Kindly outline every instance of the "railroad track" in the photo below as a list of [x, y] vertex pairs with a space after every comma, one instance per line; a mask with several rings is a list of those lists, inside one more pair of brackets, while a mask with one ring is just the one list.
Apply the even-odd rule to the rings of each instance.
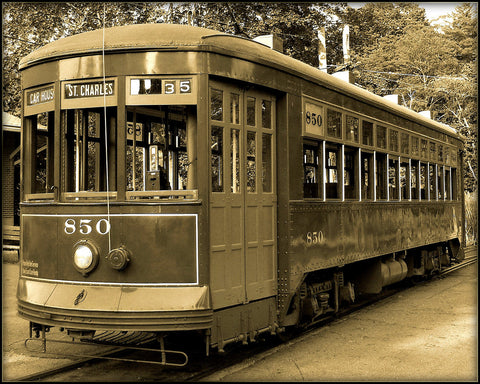
[[[208, 358], [208, 363], [204, 363], [200, 356], [189, 363], [189, 367], [183, 371], [168, 369], [161, 371], [166, 374], [157, 376], [155, 381], [197, 381], [218, 371], [230, 367], [256, 355], [271, 350], [285, 342], [300, 335], [305, 335], [340, 318], [344, 317], [352, 313], [396, 294], [407, 287], [403, 284], [403, 288], [397, 287], [385, 290], [381, 294], [346, 308], [339, 313], [310, 324], [299, 332], [289, 334], [281, 340], [277, 338], [268, 338], [262, 342], [251, 344], [244, 348], [234, 345], [223, 354], [218, 354]], [[11, 381], [35, 381], [42, 380], [91, 364], [105, 360], [116, 361], [125, 361], [139, 363], [160, 364], [155, 361], [149, 361], [130, 358], [126, 358], [133, 348], [125, 347], [114, 347], [98, 355], [85, 356], [74, 361], [54, 368], [26, 376], [17, 378]], [[465, 259], [461, 262], [443, 270], [432, 278], [444, 276], [477, 262], [477, 246], [465, 248]], [[176, 375], [173, 380], [171, 375]]]

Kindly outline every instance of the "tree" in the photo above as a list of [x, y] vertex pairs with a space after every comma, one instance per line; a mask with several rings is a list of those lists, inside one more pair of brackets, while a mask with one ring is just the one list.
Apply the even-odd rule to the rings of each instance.
[[428, 110], [432, 112], [433, 118], [454, 128], [466, 138], [465, 149], [465, 189], [471, 191], [476, 189], [477, 165], [476, 157], [477, 145], [477, 80], [476, 65], [477, 23], [476, 8], [469, 4], [464, 4], [456, 8], [451, 22], [440, 30], [436, 29], [425, 22], [424, 12], [414, 4], [408, 5], [404, 3], [370, 3], [357, 10], [347, 9], [344, 16], [344, 22], [354, 23], [352, 41], [352, 60], [358, 84], [374, 93], [382, 96], [393, 93], [400, 95], [401, 104], [418, 112]]
[[[214, 29], [252, 39], [258, 35], [277, 34], [284, 40], [284, 53], [318, 67], [318, 42], [317, 31], [319, 27], [327, 27], [333, 31], [329, 35], [336, 39], [341, 38], [334, 15], [346, 6], [341, 3], [127, 3], [74, 2], [68, 3], [28, 3], [12, 2], [3, 4], [3, 66], [4, 70], [3, 85], [3, 110], [20, 116], [20, 84], [18, 65], [20, 59], [39, 47], [64, 37], [101, 28], [140, 23], [170, 23], [189, 24]], [[330, 38], [328, 45], [333, 58], [339, 44]]]
[[363, 7], [356, 9], [348, 7], [342, 12], [340, 10], [338, 14], [343, 24], [351, 25], [351, 34], [350, 45], [352, 57], [364, 57], [368, 56], [370, 52], [375, 51], [380, 39], [388, 37], [392, 39], [399, 38], [404, 34], [406, 29], [415, 26], [419, 27], [428, 25], [425, 16], [425, 10], [414, 3], [395, 3], [384, 2], [380, 3], [366, 3]]

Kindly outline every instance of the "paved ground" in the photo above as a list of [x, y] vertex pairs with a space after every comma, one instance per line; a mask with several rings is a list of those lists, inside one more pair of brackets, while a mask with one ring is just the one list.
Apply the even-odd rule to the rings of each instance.
[[[46, 354], [41, 351], [41, 344], [36, 340], [30, 345], [33, 350], [27, 350], [24, 343], [26, 338], [29, 337], [29, 322], [18, 317], [16, 303], [16, 289], [18, 280], [19, 268], [19, 263], [4, 263], [2, 265], [2, 381], [16, 381], [15, 379], [23, 377], [51, 368], [59, 367], [65, 364], [70, 363], [75, 359], [71, 358], [62, 358], [49, 353]], [[61, 345], [48, 349], [60, 353], [73, 352], [87, 354], [98, 352], [98, 347], [76, 346], [72, 349], [71, 345]], [[66, 341], [71, 339], [56, 328], [52, 328], [51, 334], [57, 339]]]
[[469, 267], [451, 274], [446, 278], [418, 286], [346, 317], [312, 333], [281, 346], [257, 358], [207, 377], [205, 381], [235, 381], [239, 382], [260, 381], [472, 381], [478, 382], [478, 353], [477, 302], [478, 276], [477, 263]]
[[[478, 362], [477, 301], [478, 277], [477, 263], [442, 279], [423, 284], [358, 312], [238, 365], [217, 373], [204, 380], [208, 381], [424, 381], [478, 381]], [[26, 351], [23, 343], [28, 334], [28, 323], [16, 315], [15, 289], [18, 277], [18, 264], [3, 263], [3, 317], [2, 321], [3, 339], [3, 381], [10, 381], [44, 369], [59, 366], [71, 360], [37, 352]], [[53, 328], [53, 336], [63, 335]], [[82, 348], [81, 353], [91, 353]]]

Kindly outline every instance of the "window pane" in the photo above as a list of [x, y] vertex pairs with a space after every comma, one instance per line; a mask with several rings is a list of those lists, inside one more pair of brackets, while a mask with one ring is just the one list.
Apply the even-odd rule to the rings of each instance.
[[443, 147], [442, 145], [438, 145], [438, 161], [443, 162]]
[[327, 134], [330, 136], [338, 138], [342, 138], [342, 113], [340, 112], [329, 109], [327, 109]]
[[346, 139], [358, 143], [359, 118], [347, 115], [346, 118]]
[[341, 154], [341, 147], [337, 146], [336, 148], [330, 148], [326, 149], [325, 154], [326, 184], [326, 198], [339, 198], [338, 172], [339, 158]]
[[400, 184], [401, 196], [400, 196], [402, 200], [407, 199], [409, 198], [408, 183], [407, 184], [408, 168], [408, 163], [401, 163], [400, 166]]
[[34, 151], [34, 164], [32, 164], [35, 177], [32, 183], [32, 193], [46, 193], [51, 192], [49, 188], [53, 183], [53, 175], [51, 171], [53, 163], [53, 144], [51, 140], [49, 140], [49, 136], [53, 138], [53, 112], [49, 113], [42, 113], [28, 118], [32, 128], [32, 133], [33, 137], [31, 138], [33, 145], [31, 150]]
[[418, 185], [417, 181], [418, 169], [418, 161], [412, 161], [411, 166], [411, 188], [412, 200], [414, 199], [418, 199]]
[[386, 131], [387, 131], [386, 127], [380, 126], [377, 125], [377, 144], [376, 142], [377, 147], [384, 149], [388, 148], [387, 147], [386, 140]]
[[419, 138], [415, 137], [412, 137], [412, 155], [417, 156], [419, 155]]
[[223, 173], [223, 128], [216, 126], [212, 126], [211, 137], [211, 168], [212, 188], [212, 192], [224, 192]]
[[230, 156], [231, 176], [231, 193], [240, 193], [240, 166], [239, 147], [240, 143], [239, 142], [239, 130], [235, 129], [232, 129], [231, 132]]
[[317, 154], [318, 148], [314, 146], [308, 145], [304, 145], [303, 150], [304, 179], [304, 197], [309, 198], [314, 198], [318, 197], [318, 156]]
[[398, 131], [391, 129], [390, 130], [390, 151], [398, 152], [399, 150], [398, 135]]
[[247, 125], [254, 126], [256, 125], [255, 108], [255, 98], [253, 97], [247, 97]]
[[389, 159], [389, 167], [388, 171], [389, 175], [389, 199], [392, 200], [397, 200], [399, 195], [398, 194], [397, 172], [398, 160]]
[[211, 120], [223, 121], [223, 90], [211, 89]]
[[437, 166], [437, 193], [438, 199], [442, 200], [444, 197], [444, 189], [445, 185], [444, 180], [444, 167], [442, 166]]
[[421, 156], [422, 158], [427, 159], [428, 154], [427, 152], [428, 148], [428, 144], [427, 140], [423, 139], [421, 139]]
[[271, 106], [272, 105], [271, 101], [267, 100], [262, 100], [262, 127], [265, 128], [271, 128], [272, 113]]
[[430, 193], [430, 200], [435, 200], [436, 196], [436, 192], [437, 188], [436, 183], [437, 178], [436, 177], [436, 165], [434, 164], [430, 164], [429, 167], [429, 173]]
[[437, 161], [436, 148], [436, 144], [432, 142], [430, 142], [430, 160], [435, 161]]
[[354, 150], [350, 148], [350, 149], [345, 148], [344, 157], [344, 190], [346, 199], [351, 199], [358, 198], [357, 188], [355, 181], [355, 166], [358, 160], [358, 151]]
[[409, 135], [405, 133], [401, 133], [401, 152], [404, 154], [409, 154]]
[[255, 192], [256, 190], [256, 132], [247, 132], [247, 192]]
[[[127, 191], [144, 191], [145, 189], [144, 181], [145, 165], [145, 152], [143, 147], [135, 147], [135, 161], [133, 158], [133, 145], [127, 145], [126, 153], [127, 175]], [[133, 171], [135, 166], [135, 174], [134, 176]]]
[[[72, 110], [63, 112], [62, 123], [65, 134], [64, 148], [66, 161], [64, 170], [66, 185], [66, 192], [95, 191], [107, 191], [107, 175], [106, 164], [108, 160], [109, 191], [115, 190], [116, 139], [115, 135], [115, 108], [107, 108], [107, 118], [104, 117], [104, 111], [101, 107], [94, 109]], [[108, 151], [104, 150], [106, 140], [109, 146]], [[107, 131], [105, 127], [105, 119], [107, 123]], [[109, 137], [105, 138], [106, 131]]]
[[239, 95], [237, 94], [231, 93], [230, 96], [230, 123], [239, 124]]
[[451, 200], [451, 174], [449, 169], [445, 168], [445, 196], [446, 200]]
[[427, 196], [426, 192], [427, 178], [427, 168], [426, 164], [422, 163], [421, 162], [420, 171], [420, 186], [421, 196], [421, 200], [426, 200]]
[[387, 188], [388, 186], [387, 173], [386, 154], [377, 153], [376, 156], [376, 198], [380, 200], [387, 198]]
[[372, 146], [373, 144], [373, 123], [368, 121], [362, 121], [362, 144]]
[[373, 199], [373, 154], [367, 153], [362, 151], [361, 158], [362, 156], [362, 169], [361, 173], [362, 179], [361, 183], [362, 185], [362, 192], [361, 196], [363, 200]]
[[263, 192], [272, 192], [272, 136], [269, 134], [262, 134], [262, 172]]

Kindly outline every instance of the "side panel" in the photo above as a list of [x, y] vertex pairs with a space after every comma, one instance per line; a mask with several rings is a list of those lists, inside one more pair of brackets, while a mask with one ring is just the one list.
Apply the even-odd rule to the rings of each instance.
[[291, 221], [290, 264], [293, 275], [355, 262], [373, 257], [462, 237], [461, 216], [461, 203], [455, 203], [376, 203], [338, 203], [332, 204], [307, 202], [309, 203], [291, 203]]

